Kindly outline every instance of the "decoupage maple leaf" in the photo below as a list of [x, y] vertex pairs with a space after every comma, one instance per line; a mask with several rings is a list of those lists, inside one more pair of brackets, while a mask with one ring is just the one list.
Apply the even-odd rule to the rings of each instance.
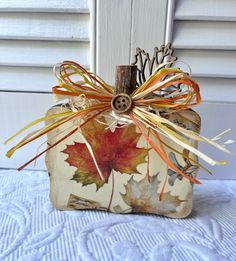
[[159, 194], [157, 193], [160, 182], [158, 179], [158, 174], [150, 177], [150, 182], [147, 176], [139, 181], [134, 181], [133, 175], [125, 186], [126, 193], [121, 195], [126, 204], [132, 207], [132, 212], [158, 213], [159, 214], [168, 214], [176, 212], [176, 208], [185, 200], [180, 200], [178, 196], [173, 196], [168, 192], [163, 194], [161, 202], [159, 199]]
[[77, 168], [72, 179], [85, 185], [87, 185], [95, 183], [98, 189], [107, 183], [112, 170], [122, 173], [130, 174], [137, 173], [137, 166], [140, 164], [145, 162], [145, 157], [147, 156], [148, 150], [144, 148], [138, 148], [137, 144], [141, 134], [136, 132], [136, 127], [132, 124], [122, 128], [118, 128], [113, 132], [104, 125], [95, 120], [91, 120], [81, 128], [84, 137], [91, 146], [98, 165], [106, 181], [102, 180], [99, 174], [89, 151], [84, 143], [78, 143], [76, 142], [72, 145], [67, 145], [65, 149], [61, 152], [68, 154], [66, 161], [69, 165]]

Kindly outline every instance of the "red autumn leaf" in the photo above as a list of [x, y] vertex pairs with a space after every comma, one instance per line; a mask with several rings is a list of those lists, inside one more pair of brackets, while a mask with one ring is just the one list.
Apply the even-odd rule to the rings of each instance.
[[110, 129], [106, 129], [105, 125], [99, 123], [95, 120], [91, 120], [81, 128], [83, 135], [92, 148], [94, 154], [98, 165], [105, 178], [105, 181], [102, 180], [99, 174], [89, 151], [84, 143], [78, 143], [76, 142], [72, 145], [67, 145], [65, 150], [61, 151], [69, 155], [66, 161], [70, 165], [76, 167], [77, 169], [72, 179], [85, 185], [96, 183], [97, 190], [107, 182], [112, 170], [122, 173], [132, 174], [133, 173], [137, 173], [137, 166], [140, 164], [145, 162], [145, 157], [147, 156], [148, 150], [144, 148], [137, 148], [137, 143], [141, 135], [142, 134], [136, 132], [136, 128], [132, 124], [123, 128], [118, 128], [112, 133]]

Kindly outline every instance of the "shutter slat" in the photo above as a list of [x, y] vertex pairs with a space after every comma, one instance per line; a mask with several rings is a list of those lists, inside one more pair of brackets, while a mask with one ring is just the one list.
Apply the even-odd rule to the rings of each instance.
[[53, 73], [53, 68], [25, 67], [15, 67], [11, 66], [7, 67], [0, 66], [1, 77], [2, 75], [0, 86], [0, 91], [3, 90], [19, 91], [50, 92], [52, 87], [58, 84], [58, 80], [56, 78]]
[[84, 66], [88, 68], [90, 63], [90, 59], [89, 54], [90, 48], [89, 43], [77, 42], [68, 42], [46, 41], [29, 41], [7, 40], [0, 40], [0, 65], [23, 66], [28, 66], [51, 67], [60, 62], [64, 60], [74, 60], [78, 62]]
[[[236, 15], [236, 1], [232, 0], [221, 1], [219, 0], [201, 0], [197, 1], [191, 0], [177, 0], [176, 5], [174, 20], [173, 46], [177, 49], [175, 53], [179, 60], [188, 64], [192, 70], [192, 74], [201, 87], [202, 98], [206, 101], [229, 102], [236, 103], [236, 73], [235, 69], [236, 53], [236, 22], [234, 22]], [[187, 65], [179, 64], [186, 71], [190, 71]]]
[[203, 101], [208, 101], [227, 102], [236, 102], [236, 79], [218, 78], [202, 78], [194, 77], [194, 79], [199, 85], [201, 89], [201, 94]]
[[0, 75], [2, 80], [0, 86], [0, 90], [20, 91], [47, 92], [51, 91], [51, 87], [57, 83], [52, 71], [54, 65], [65, 60], [75, 60], [87, 69], [91, 67], [90, 46], [90, 17], [88, 2], [87, 0], [70, 0], [66, 1], [60, 0], [43, 0], [39, 1], [29, 0], [24, 0], [20, 1], [14, 0], [3, 0], [0, 4]]
[[236, 60], [236, 51], [210, 50], [177, 50], [175, 53], [179, 60], [186, 62], [190, 66], [194, 76], [215, 77], [236, 78], [235, 62]]
[[76, 13], [89, 13], [89, 5], [87, 0], [66, 0], [68, 1], [62, 0], [57, 0], [55, 5], [55, 0], [42, 0], [38, 1], [34, 0], [1, 0], [0, 3], [0, 12], [55, 12]]
[[[223, 138], [223, 141], [228, 140], [228, 139], [235, 140], [236, 120], [236, 114], [235, 112], [236, 108], [236, 104], [226, 103], [216, 103], [211, 102], [207, 103], [203, 103], [195, 108], [195, 109], [201, 116], [202, 125], [201, 130], [201, 135], [211, 138], [217, 135], [223, 131], [229, 129], [233, 130]], [[232, 155], [224, 153], [212, 146], [208, 144], [200, 142], [199, 145], [199, 150], [203, 152], [217, 160], [227, 160], [227, 166], [207, 166], [211, 170], [213, 174], [210, 178], [215, 179], [235, 179], [236, 159], [235, 161], [236, 148], [235, 144], [227, 145], [227, 147], [232, 153]], [[202, 170], [199, 172], [202, 173], [201, 177], [210, 177]], [[205, 166], [207, 164], [201, 160], [200, 162]], [[222, 141], [217, 141], [221, 143]]]
[[236, 22], [220, 22], [198, 21], [175, 21], [174, 26], [174, 31], [173, 46], [176, 48], [185, 48], [189, 49], [193, 48], [204, 49], [236, 49]]
[[58, 82], [54, 75], [53, 76], [53, 72], [52, 68], [44, 68], [24, 67], [0, 67], [1, 75], [3, 76], [1, 82], [0, 89], [3, 90], [26, 91], [38, 91], [47, 92], [51, 91], [51, 87], [57, 84]]
[[85, 14], [63, 14], [33, 13], [35, 14], [27, 13], [1, 13], [0, 18], [0, 39], [22, 39], [47, 40], [82, 41], [89, 41], [89, 15]]
[[225, 1], [219, 0], [199, 0], [195, 1], [187, 0], [178, 0], [177, 2], [175, 14], [175, 19], [178, 20], [204, 20], [227, 21], [236, 21], [236, 1], [234, 0], [223, 0]]
[[[42, 117], [53, 104], [53, 100], [51, 94], [41, 94], [19, 93], [8, 93], [0, 92], [0, 100], [1, 122], [0, 149], [0, 166], [3, 168], [17, 168], [19, 167], [37, 154], [37, 149], [43, 150], [44, 146], [39, 147], [46, 139], [46, 137], [35, 141], [28, 145], [22, 148], [21, 151], [16, 152], [11, 159], [6, 158], [5, 155], [6, 151], [16, 143], [20, 139], [18, 138], [12, 142], [7, 145], [3, 145], [3, 142], [26, 124], [38, 118]], [[36, 169], [45, 169], [44, 157], [42, 155], [37, 161]], [[35, 128], [36, 129], [43, 126], [43, 122], [42, 124]], [[27, 168], [33, 168], [33, 163]], [[24, 135], [20, 136], [23, 137]]]

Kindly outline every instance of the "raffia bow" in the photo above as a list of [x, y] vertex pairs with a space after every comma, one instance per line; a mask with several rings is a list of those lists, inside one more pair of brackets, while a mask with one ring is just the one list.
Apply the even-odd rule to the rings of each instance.
[[[117, 119], [124, 119], [124, 124], [134, 123], [152, 148], [168, 166], [168, 167], [194, 183], [201, 184], [198, 180], [188, 175], [171, 162], [166, 153], [164, 147], [165, 143], [161, 138], [161, 134], [170, 140], [198, 156], [211, 165], [224, 165], [226, 161], [216, 161], [211, 158], [194, 147], [190, 144], [189, 139], [200, 141], [210, 144], [223, 151], [229, 153], [225, 147], [211, 139], [206, 138], [193, 131], [184, 128], [177, 125], [170, 121], [161, 114], [155, 112], [160, 110], [169, 113], [188, 109], [200, 103], [201, 101], [200, 93], [198, 84], [193, 81], [191, 77], [179, 69], [175, 68], [163, 68], [163, 63], [158, 67], [147, 80], [130, 95], [132, 99], [133, 105], [131, 110], [123, 115], [116, 115], [112, 110], [111, 102], [114, 95], [114, 89], [100, 78], [90, 73], [80, 65], [72, 61], [66, 61], [59, 65], [59, 69], [56, 74], [59, 80], [59, 85], [52, 88], [52, 92], [58, 100], [62, 100], [67, 99], [70, 109], [69, 111], [59, 113], [40, 118], [32, 122], [19, 131], [5, 142], [6, 143], [31, 127], [41, 122], [54, 119], [53, 123], [29, 134], [7, 152], [6, 156], [10, 158], [15, 151], [60, 126], [71, 121], [78, 119], [80, 123], [71, 131], [60, 139], [55, 143], [50, 145], [43, 151], [19, 168], [19, 171], [30, 163], [47, 151], [56, 146], [73, 134], [89, 121], [95, 118], [99, 119], [100, 116], [109, 113]], [[188, 157], [189, 160], [202, 167], [199, 163]]]

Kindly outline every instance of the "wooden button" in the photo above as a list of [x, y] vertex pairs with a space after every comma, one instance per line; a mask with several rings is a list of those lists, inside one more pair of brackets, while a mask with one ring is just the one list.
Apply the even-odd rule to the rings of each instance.
[[112, 105], [112, 109], [117, 113], [122, 113], [127, 112], [131, 109], [132, 105], [132, 101], [131, 97], [127, 94], [123, 93], [120, 93], [113, 97], [111, 104]]

